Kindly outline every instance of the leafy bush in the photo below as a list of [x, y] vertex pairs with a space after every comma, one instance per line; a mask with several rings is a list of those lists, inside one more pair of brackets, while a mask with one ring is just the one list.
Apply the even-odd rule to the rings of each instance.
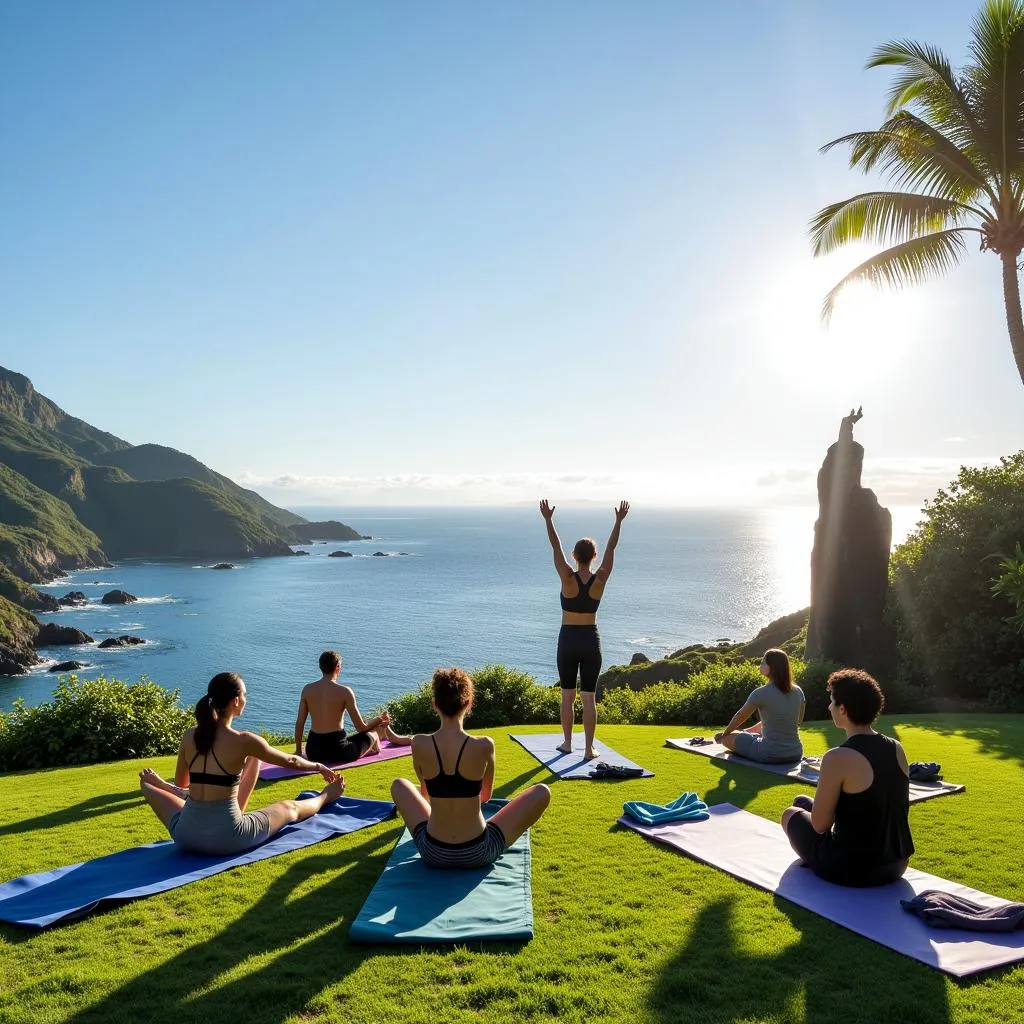
[[103, 678], [80, 680], [72, 674], [58, 683], [52, 701], [28, 708], [22, 698], [16, 699], [10, 713], [0, 713], [0, 770], [6, 771], [92, 763], [177, 752], [182, 733], [194, 723], [192, 714], [178, 706], [179, 690], [167, 691], [148, 679], [130, 685], [120, 680]]
[[[472, 674], [476, 699], [466, 723], [472, 728], [484, 728], [512, 724], [538, 724], [558, 722], [561, 696], [559, 689], [539, 685], [532, 675], [503, 665], [488, 665]], [[394, 731], [402, 733], [421, 733], [434, 731], [439, 723], [437, 712], [432, 708], [432, 692], [430, 683], [426, 683], [415, 692], [401, 696], [388, 704]]]
[[996, 467], [962, 468], [956, 480], [925, 506], [923, 524], [892, 554], [889, 614], [896, 628], [899, 664], [897, 686], [906, 692], [978, 702], [982, 700], [1009, 710], [1020, 710], [1024, 694], [1024, 638], [1011, 621], [1018, 610], [1009, 593], [991, 593], [1000, 575], [999, 559], [1006, 560], [1024, 537], [1024, 451], [1001, 459]]

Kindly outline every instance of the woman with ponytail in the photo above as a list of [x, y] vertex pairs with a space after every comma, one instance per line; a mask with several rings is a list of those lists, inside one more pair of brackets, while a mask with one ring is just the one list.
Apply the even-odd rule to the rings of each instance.
[[[148, 768], [139, 774], [142, 793], [177, 845], [191, 852], [218, 855], [231, 855], [261, 843], [288, 824], [311, 817], [326, 804], [335, 801], [344, 790], [344, 780], [327, 766], [272, 748], [261, 736], [232, 728], [233, 720], [243, 713], [246, 701], [246, 687], [240, 675], [227, 671], [212, 677], [206, 694], [195, 704], [196, 725], [182, 736], [173, 786]], [[313, 798], [279, 801], [257, 811], [246, 811], [246, 805], [259, 776], [260, 760], [276, 765], [318, 771], [329, 784]]]

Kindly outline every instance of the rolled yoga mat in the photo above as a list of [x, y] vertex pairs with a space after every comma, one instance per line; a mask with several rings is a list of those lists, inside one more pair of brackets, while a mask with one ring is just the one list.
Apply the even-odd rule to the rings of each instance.
[[[372, 754], [344, 764], [333, 764], [328, 766], [340, 772], [353, 768], [409, 755], [411, 751], [411, 745], [396, 745], [384, 739], [381, 743], [381, 749], [379, 753]], [[260, 779], [264, 781], [273, 781], [293, 777], [315, 774], [315, 772], [301, 769], [281, 767], [262, 762], [260, 772]]]
[[598, 756], [589, 761], [583, 759], [584, 745], [583, 738], [574, 734], [572, 754], [566, 754], [555, 749], [563, 740], [562, 734], [522, 734], [509, 737], [521, 745], [538, 760], [561, 779], [588, 779], [600, 762], [639, 770], [643, 773], [634, 777], [641, 778], [653, 777], [654, 773], [637, 765], [597, 740], [593, 743]]
[[[409, 831], [405, 830], [351, 927], [349, 940], [360, 943], [415, 944], [461, 943], [479, 940], [522, 940], [534, 937], [531, 878], [531, 857], [529, 832], [525, 833], [488, 868], [468, 870], [446, 870], [427, 867], [421, 861]], [[482, 807], [487, 818], [508, 801], [490, 800]]]
[[933, 929], [901, 907], [901, 901], [929, 889], [952, 893], [988, 907], [1002, 906], [1009, 902], [959, 884], [910, 868], [898, 882], [876, 888], [848, 888], [821, 880], [799, 862], [780, 825], [725, 803], [709, 807], [709, 820], [646, 826], [623, 816], [618, 822], [652, 839], [790, 901], [864, 937], [953, 976], [961, 977], [1024, 960], [1024, 932], [988, 933]]
[[71, 921], [104, 908], [170, 890], [208, 876], [289, 852], [384, 821], [395, 813], [395, 805], [389, 801], [364, 800], [342, 797], [307, 820], [286, 826], [267, 841], [245, 852], [228, 856], [209, 856], [184, 852], [169, 840], [131, 848], [86, 862], [18, 878], [0, 885], [0, 921], [31, 928], [45, 928], [58, 922]]
[[[731, 752], [721, 744], [713, 741], [700, 745], [692, 745], [691, 738], [672, 738], [665, 741], [667, 746], [715, 759], [758, 769], [778, 775], [793, 778], [813, 787], [817, 785], [819, 773], [816, 762], [820, 759], [805, 759], [800, 762], [773, 764], [755, 761]], [[940, 781], [926, 783], [910, 782], [910, 803], [965, 791], [965, 785]]]

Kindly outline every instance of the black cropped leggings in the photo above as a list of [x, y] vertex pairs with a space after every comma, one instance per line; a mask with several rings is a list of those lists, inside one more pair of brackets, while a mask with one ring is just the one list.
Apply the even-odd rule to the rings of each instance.
[[594, 625], [562, 625], [559, 632], [557, 650], [557, 664], [560, 686], [564, 689], [575, 689], [579, 677], [579, 687], [582, 692], [595, 693], [602, 662], [602, 654], [598, 626]]

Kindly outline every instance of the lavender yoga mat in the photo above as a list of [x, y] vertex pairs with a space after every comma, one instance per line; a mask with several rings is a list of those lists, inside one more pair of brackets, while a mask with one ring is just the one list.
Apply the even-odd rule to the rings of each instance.
[[[343, 771], [356, 767], [388, 760], [395, 758], [410, 755], [412, 746], [406, 745], [396, 745], [385, 739], [381, 744], [381, 752], [365, 756], [354, 761], [338, 765], [328, 765], [336, 770]], [[260, 771], [260, 780], [271, 781], [316, 773], [300, 769], [280, 767], [263, 762]]]
[[[635, 763], [619, 754], [596, 739], [593, 743], [598, 756], [591, 761], [583, 760], [584, 741], [581, 735], [573, 735], [572, 754], [565, 754], [555, 748], [564, 740], [561, 734], [522, 734], [509, 736], [512, 740], [520, 744], [548, 769], [562, 779], [587, 779], [600, 762], [628, 768], [641, 769]], [[635, 777], [653, 777], [654, 772], [641, 768], [643, 774]]]
[[925, 890], [935, 889], [961, 896], [987, 907], [999, 907], [1009, 902], [962, 885], [910, 868], [899, 882], [876, 888], [848, 888], [825, 882], [800, 865], [780, 825], [725, 803], [709, 807], [711, 817], [706, 821], [646, 826], [622, 816], [619, 823], [652, 839], [790, 901], [864, 937], [953, 976], [962, 977], [1024, 960], [1024, 932], [984, 933], [929, 928], [922, 920], [902, 909], [900, 899], [909, 899]]
[[[817, 786], [819, 773], [817, 763], [820, 759], [809, 757], [798, 763], [775, 764], [754, 761], [729, 751], [722, 744], [714, 742], [695, 746], [691, 744], [691, 738], [673, 738], [665, 741], [668, 746], [718, 760], [754, 768], [801, 781], [810, 786]], [[941, 781], [931, 783], [911, 782], [909, 799], [911, 803], [964, 791], [966, 787], [962, 784], [955, 784]]]

